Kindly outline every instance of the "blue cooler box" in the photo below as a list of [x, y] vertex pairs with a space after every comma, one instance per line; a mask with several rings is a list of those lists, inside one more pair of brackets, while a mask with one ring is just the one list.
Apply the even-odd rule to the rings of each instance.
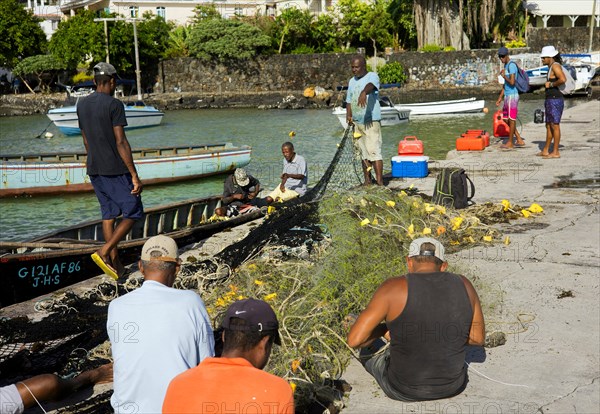
[[428, 176], [428, 156], [395, 156], [391, 158], [392, 170], [392, 177], [397, 178], [420, 178]]

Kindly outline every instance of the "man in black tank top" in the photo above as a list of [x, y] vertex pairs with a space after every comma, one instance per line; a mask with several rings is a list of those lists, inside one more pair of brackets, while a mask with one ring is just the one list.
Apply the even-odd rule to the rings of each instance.
[[367, 371], [372, 375], [389, 398], [402, 401], [417, 401], [438, 399], [453, 396], [463, 391], [467, 381], [465, 362], [465, 345], [483, 345], [485, 337], [484, 320], [478, 296], [470, 281], [463, 276], [445, 272], [448, 266], [444, 259], [444, 246], [433, 238], [420, 238], [411, 243], [407, 260], [409, 274], [389, 279], [380, 285], [367, 307], [359, 316], [348, 334], [348, 344], [354, 348], [367, 348], [384, 335], [391, 344], [383, 353], [367, 356], [363, 363]]

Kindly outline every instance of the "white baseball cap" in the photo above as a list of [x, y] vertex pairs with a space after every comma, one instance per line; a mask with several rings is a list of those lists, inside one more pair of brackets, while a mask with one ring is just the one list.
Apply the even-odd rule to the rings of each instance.
[[[420, 238], [411, 242], [409, 248], [409, 252], [408, 257], [423, 256], [434, 256], [444, 262], [444, 253], [445, 249], [443, 245], [438, 240], [431, 238]], [[435, 250], [428, 249], [424, 249], [423, 246], [425, 244], [430, 244], [434, 246]]]

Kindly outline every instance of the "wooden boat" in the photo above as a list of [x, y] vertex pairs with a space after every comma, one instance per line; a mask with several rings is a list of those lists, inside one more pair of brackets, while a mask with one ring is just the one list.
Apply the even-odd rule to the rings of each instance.
[[[0, 289], [0, 308], [58, 290], [102, 273], [90, 256], [103, 244], [102, 227], [102, 220], [93, 220], [44, 235], [25, 242], [0, 242], [0, 270], [2, 289]], [[215, 209], [221, 205], [221, 195], [206, 198], [196, 199], [171, 204], [146, 210], [144, 218], [136, 223], [125, 239], [119, 245], [119, 256], [125, 266], [138, 260], [142, 246], [149, 237], [159, 234], [165, 234], [175, 239], [180, 247], [199, 241], [225, 229], [239, 225], [262, 216], [263, 212], [259, 210], [222, 221], [208, 222], [209, 218], [214, 214]]]
[[[145, 105], [142, 101], [125, 104], [125, 113], [128, 125], [125, 128], [126, 130], [140, 128], [155, 126], [159, 125], [162, 121], [164, 114], [153, 106]], [[48, 110], [47, 116], [64, 135], [81, 135], [79, 127], [76, 105]]]
[[464, 99], [430, 102], [407, 104], [396, 104], [395, 108], [399, 110], [410, 110], [411, 115], [429, 115], [452, 114], [477, 113], [481, 113], [485, 105], [485, 100], [478, 100], [474, 97]]
[[[408, 109], [400, 109], [394, 106], [388, 98], [384, 97], [379, 99], [381, 111], [381, 126], [392, 126], [407, 122], [412, 111]], [[337, 117], [344, 129], [348, 128], [347, 127], [345, 106], [339, 106], [334, 108], [333, 115]]]
[[[246, 165], [251, 161], [251, 147], [247, 146], [234, 147], [230, 142], [204, 145], [177, 147], [132, 149], [135, 164], [144, 185], [148, 185], [193, 179], [227, 172]], [[53, 154], [21, 155], [0, 155], [0, 170], [2, 178], [0, 185], [0, 197], [36, 194], [55, 194], [59, 193], [89, 191], [93, 190], [86, 172], [86, 153], [55, 153]]]

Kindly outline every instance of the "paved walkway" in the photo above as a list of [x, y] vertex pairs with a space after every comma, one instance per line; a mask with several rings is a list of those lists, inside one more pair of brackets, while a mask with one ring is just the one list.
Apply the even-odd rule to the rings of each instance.
[[[525, 332], [517, 333], [517, 325], [503, 325], [508, 334], [506, 345], [481, 351], [475, 348], [469, 354], [469, 383], [465, 392], [455, 398], [421, 403], [402, 403], [388, 399], [358, 362], [353, 362], [343, 377], [352, 387], [343, 413], [600, 413], [600, 288], [600, 215], [599, 210], [600, 184], [600, 101], [594, 100], [564, 111], [562, 125], [561, 159], [544, 160], [534, 155], [541, 150], [545, 136], [545, 125], [527, 124], [522, 131], [528, 147], [512, 151], [501, 151], [496, 143], [483, 152], [450, 152], [447, 160], [436, 163], [435, 167], [456, 165], [466, 169], [476, 185], [476, 202], [508, 200], [525, 207], [536, 201], [545, 209], [543, 217], [514, 221], [500, 228], [512, 241], [510, 245], [496, 245], [487, 248], [477, 247], [449, 256], [448, 261], [480, 277], [484, 283], [502, 291], [503, 304], [495, 321], [515, 322], [519, 313], [527, 313], [522, 319], [535, 317]], [[425, 193], [432, 194], [435, 178], [431, 177], [407, 181], [393, 180], [389, 186], [404, 187], [412, 183]], [[573, 180], [565, 187], [556, 184], [565, 179]], [[572, 292], [572, 297], [558, 297], [565, 292]]]

